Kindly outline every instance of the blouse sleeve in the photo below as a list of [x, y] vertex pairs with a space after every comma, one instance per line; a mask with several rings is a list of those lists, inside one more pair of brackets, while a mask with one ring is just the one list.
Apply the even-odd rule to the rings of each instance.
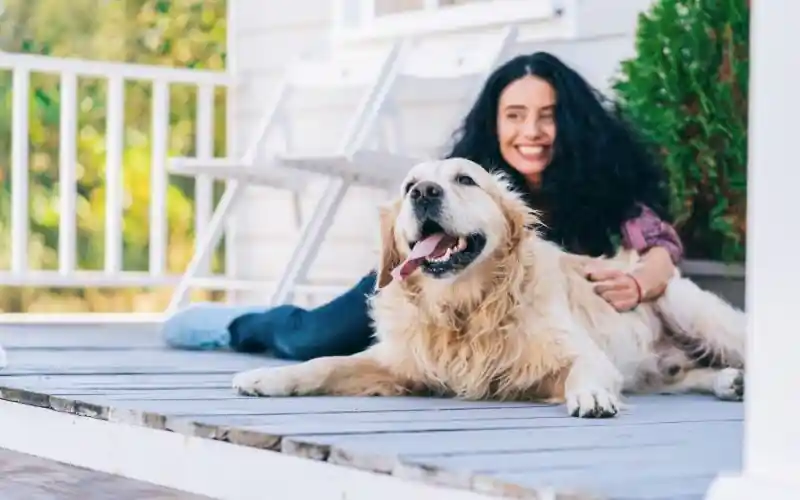
[[668, 251], [674, 264], [678, 264], [682, 260], [684, 250], [681, 240], [673, 226], [661, 220], [659, 216], [648, 207], [642, 205], [642, 212], [638, 217], [626, 221], [622, 228], [622, 235], [625, 246], [633, 249], [641, 254], [653, 247], [660, 246]]

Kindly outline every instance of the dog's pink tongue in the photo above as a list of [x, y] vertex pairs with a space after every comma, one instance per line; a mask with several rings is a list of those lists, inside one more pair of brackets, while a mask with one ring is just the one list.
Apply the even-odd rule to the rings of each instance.
[[436, 233], [418, 242], [404, 262], [403, 262], [392, 271], [392, 278], [402, 281], [418, 268], [425, 258], [436, 255], [437, 256], [443, 254], [450, 245], [451, 241], [450, 237], [443, 233]]

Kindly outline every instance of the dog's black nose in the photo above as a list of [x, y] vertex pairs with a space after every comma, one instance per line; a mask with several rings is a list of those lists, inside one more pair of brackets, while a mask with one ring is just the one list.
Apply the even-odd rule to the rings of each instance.
[[410, 197], [415, 200], [422, 200], [422, 199], [430, 201], [441, 198], [443, 194], [443, 189], [439, 184], [428, 181], [423, 181], [416, 184], [410, 191]]
[[423, 181], [416, 184], [409, 193], [413, 206], [415, 214], [419, 220], [428, 219], [436, 219], [439, 215], [442, 208], [443, 190], [442, 186], [436, 183], [428, 181]]

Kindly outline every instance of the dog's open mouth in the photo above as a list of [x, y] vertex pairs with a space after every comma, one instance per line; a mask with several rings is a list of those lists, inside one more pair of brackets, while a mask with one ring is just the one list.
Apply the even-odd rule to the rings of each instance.
[[467, 235], [455, 235], [447, 233], [438, 223], [428, 219], [423, 225], [420, 240], [411, 244], [411, 254], [393, 272], [394, 279], [403, 280], [421, 266], [423, 272], [438, 278], [459, 271], [470, 265], [480, 254], [486, 243], [486, 237], [480, 233], [471, 233]]

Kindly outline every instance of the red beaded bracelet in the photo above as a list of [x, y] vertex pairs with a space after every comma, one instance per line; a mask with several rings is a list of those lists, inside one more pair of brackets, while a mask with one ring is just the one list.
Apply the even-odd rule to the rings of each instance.
[[635, 284], [636, 285], [638, 298], [637, 299], [637, 304], [641, 303], [643, 299], [643, 290], [639, 281], [632, 273], [627, 273], [628, 276], [632, 279]]

